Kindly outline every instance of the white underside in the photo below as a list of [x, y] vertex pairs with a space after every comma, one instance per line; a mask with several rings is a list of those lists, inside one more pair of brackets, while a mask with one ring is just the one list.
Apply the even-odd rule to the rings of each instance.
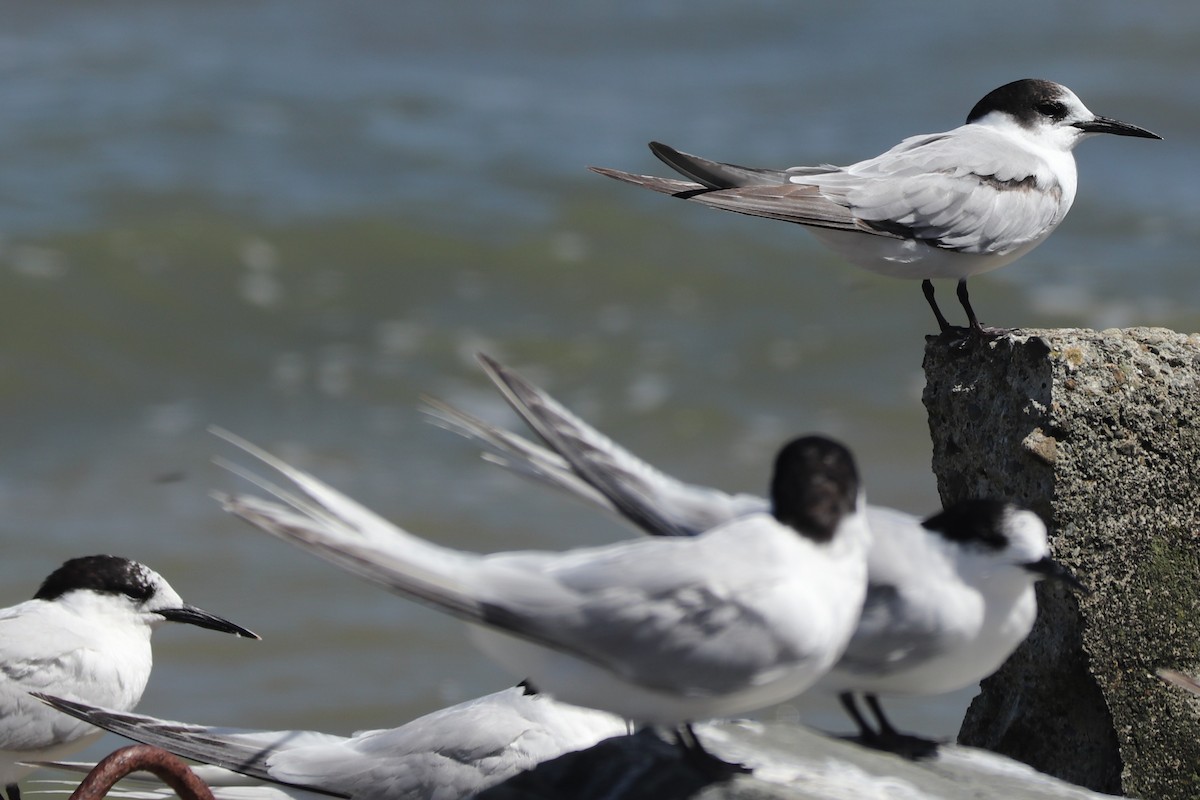
[[916, 240], [813, 227], [808, 227], [809, 231], [825, 245], [855, 265], [872, 272], [890, 277], [906, 279], [957, 279], [970, 277], [1005, 266], [1026, 254], [1043, 241], [1045, 236], [1003, 253], [973, 254], [941, 249]]

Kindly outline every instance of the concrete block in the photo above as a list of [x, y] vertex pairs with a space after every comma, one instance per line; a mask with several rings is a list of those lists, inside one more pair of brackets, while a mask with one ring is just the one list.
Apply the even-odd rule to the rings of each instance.
[[1095, 790], [1164, 800], [1200, 797], [1200, 721], [1195, 700], [1155, 679], [1155, 667], [1170, 667], [1195, 674], [1200, 665], [1200, 338], [1162, 329], [1140, 328], [1124, 330], [1025, 330], [972, 348], [954, 349], [935, 336], [926, 340], [924, 397], [933, 443], [933, 466], [943, 502], [988, 496], [1010, 497], [1039, 511], [1050, 528], [1054, 555], [1074, 568], [1093, 593], [1079, 598], [1062, 587], [1039, 586], [1040, 615], [1033, 634], [995, 676], [984, 681], [964, 720], [958, 741], [1009, 755], [1042, 771]]

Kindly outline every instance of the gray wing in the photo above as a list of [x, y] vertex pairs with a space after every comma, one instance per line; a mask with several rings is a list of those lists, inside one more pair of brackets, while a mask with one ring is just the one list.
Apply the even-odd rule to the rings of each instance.
[[905, 612], [907, 604], [894, 585], [872, 583], [868, 580], [867, 592], [859, 622], [851, 639], [836, 666], [837, 671], [853, 674], [859, 672], [875, 676], [897, 670], [910, 668], [914, 663], [930, 659], [945, 651], [945, 644], [938, 631], [921, 620], [910, 618]]
[[784, 170], [753, 168], [713, 161], [679, 151], [667, 145], [657, 142], [650, 142], [649, 147], [653, 154], [671, 168], [703, 185], [707, 189], [720, 189], [743, 188], [751, 186], [777, 186], [787, 182], [788, 172]]
[[837, 203], [844, 204], [860, 223], [908, 238], [916, 238], [938, 247], [968, 253], [1005, 253], [1041, 239], [1060, 223], [1071, 205], [1049, 164], [1036, 154], [1016, 146], [1002, 134], [985, 126], [967, 125], [950, 132], [909, 138], [877, 157], [831, 172], [811, 174], [805, 169], [796, 169], [789, 181], [808, 187], [819, 186], [822, 194]]
[[[378, 518], [332, 488], [243, 441], [225, 436], [283, 473], [305, 493], [300, 497], [272, 488], [289, 506], [253, 497], [217, 496], [227, 510], [269, 533], [361, 577], [473, 623], [492, 628], [606, 670], [647, 687], [707, 691], [744, 683], [748, 673], [792, 644], [761, 623], [759, 612], [715, 596], [697, 605], [699, 595], [713, 595], [714, 572], [720, 572], [720, 584], [758, 587], [762, 571], [775, 565], [769, 558], [751, 568], [737, 562], [763, 524], [769, 538], [776, 524], [764, 514], [742, 519], [746, 526], [717, 539], [710, 537], [638, 540], [562, 553], [503, 553], [482, 557], [438, 547]], [[365, 536], [351, 521], [372, 519], [373, 532]], [[722, 610], [719, 616], [709, 613], [714, 604]]]
[[[597, 660], [586, 652], [574, 650], [528, 618], [514, 614], [482, 597], [479, 587], [484, 561], [480, 556], [435, 545], [396, 526], [321, 481], [227, 431], [213, 429], [215, 433], [277, 471], [299, 490], [299, 494], [284, 490], [252, 472], [230, 464], [224, 466], [274, 495], [283, 504], [252, 496], [215, 494], [224, 509], [268, 534], [296, 546], [355, 575], [468, 622], [494, 627], [552, 650], [559, 650], [585, 661]], [[570, 602], [571, 597], [556, 582], [545, 578], [545, 570], [532, 565], [520, 585], [527, 597], [553, 608]]]
[[911, 137], [880, 156], [846, 167], [794, 167], [787, 170], [764, 170], [711, 161], [653, 142], [651, 148], [657, 157], [696, 182], [674, 180], [593, 167], [592, 171], [612, 178], [724, 210], [810, 226], [905, 239], [918, 239], [936, 247], [968, 253], [1005, 253], [1040, 240], [1062, 221], [1070, 204], [1049, 165], [1037, 155], [1013, 146], [1003, 135], [980, 125], [968, 125], [950, 132]]
[[546, 392], [484, 354], [477, 356], [485, 371], [512, 407], [557, 455], [568, 468], [603, 498], [604, 503], [647, 534], [657, 536], [692, 536], [740, 517], [769, 510], [769, 504], [765, 499], [748, 495], [731, 495], [715, 489], [685, 483], [665, 474], [623, 448], [576, 416]]
[[[498, 554], [488, 557], [488, 570], [481, 577], [486, 591], [504, 587], [506, 609], [547, 628], [559, 640], [629, 682], [675, 694], [707, 695], [747, 686], [765, 666], [807, 657], [814, 640], [805, 632], [778, 629], [764, 614], [761, 598], [802, 581], [794, 571], [810, 566], [780, 563], [776, 521], [766, 513], [744, 517], [698, 537], [667, 537], [571, 551], [550, 562], [538, 559], [539, 553]], [[526, 576], [536, 569], [576, 599], [554, 607], [535, 594], [523, 595]], [[821, 558], [814, 548], [813, 560]]]
[[810, 226], [903, 238], [899, 235], [875, 229], [860, 222], [846, 206], [828, 200], [815, 187], [784, 184], [740, 187], [725, 189], [711, 189], [699, 183], [632, 173], [601, 167], [588, 167], [591, 171], [620, 181], [695, 202], [716, 209]]
[[606, 168], [590, 167], [593, 172], [659, 192], [690, 200], [713, 208], [811, 226], [886, 236], [897, 236], [890, 232], [862, 224], [845, 203], [837, 202], [824, 195], [818, 185], [804, 185], [793, 182], [793, 177], [800, 173], [812, 177], [839, 172], [837, 167], [802, 168], [798, 171], [753, 168], [713, 161], [676, 150], [662, 143], [652, 142], [649, 149], [664, 163], [697, 182], [688, 182], [631, 173]]
[[939, 567], [928, 553], [935, 536], [926, 530], [917, 516], [884, 507], [868, 506], [867, 519], [873, 535], [872, 546], [868, 554], [868, 587], [860, 619], [853, 636], [837, 665], [838, 670], [849, 672], [864, 671], [874, 675], [893, 669], [908, 668], [915, 662], [934, 657], [946, 649], [946, 641], [939, 613], [945, 598], [920, 591], [929, 571]]

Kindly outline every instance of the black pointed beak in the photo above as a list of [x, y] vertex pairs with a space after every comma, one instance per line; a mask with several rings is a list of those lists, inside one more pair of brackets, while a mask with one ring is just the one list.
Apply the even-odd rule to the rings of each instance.
[[1023, 565], [1026, 570], [1039, 575], [1046, 579], [1056, 580], [1064, 583], [1073, 589], [1083, 594], [1090, 594], [1090, 590], [1063, 564], [1047, 556], [1034, 562], [1030, 562]]
[[185, 605], [178, 608], [160, 609], [155, 612], [169, 621], [194, 625], [204, 628], [232, 634], [243, 638], [260, 639], [258, 635], [251, 631], [238, 625], [194, 606]]
[[1073, 123], [1076, 128], [1088, 133], [1101, 133], [1161, 140], [1162, 137], [1138, 126], [1103, 116], [1097, 116], [1092, 119]]

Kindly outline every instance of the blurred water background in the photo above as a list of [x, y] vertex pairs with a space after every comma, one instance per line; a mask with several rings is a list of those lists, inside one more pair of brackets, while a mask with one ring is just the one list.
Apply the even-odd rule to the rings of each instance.
[[[591, 422], [671, 474], [733, 490], [764, 491], [774, 449], [793, 433], [820, 430], [846, 440], [859, 456], [872, 501], [924, 513], [938, 508], [921, 394], [923, 337], [935, 328], [917, 285], [857, 272], [824, 251], [801, 228], [710, 211], [588, 174], [587, 164], [663, 172], [644, 145], [653, 138], [717, 159], [766, 166], [852, 161], [878, 153], [905, 136], [955, 127], [984, 92], [1017, 77], [1047, 77], [1070, 85], [1094, 111], [1150, 127], [1166, 141], [1101, 138], [1079, 148], [1080, 192], [1070, 217], [1049, 241], [1019, 263], [972, 281], [974, 305], [986, 323], [1009, 326], [1162, 326], [1197, 331], [1195, 259], [1200, 246], [1200, 192], [1194, 148], [1200, 134], [1200, 6], [1190, 2], [907, 4], [611, 0], [607, 3], [263, 0], [162, 3], [4, 3], [0, 36], [0, 522], [2, 605], [30, 597], [43, 576], [69, 556], [115, 551], [159, 569], [188, 600], [260, 631], [260, 644], [174, 627], [156, 635], [157, 668], [140, 709], [174, 719], [254, 727], [311, 727], [334, 731], [397, 724], [421, 712], [504, 686], [510, 680], [473, 651], [458, 625], [349, 577], [225, 518], [208, 492], [243, 487], [209, 460], [232, 451], [205, 431], [215, 422], [281, 453], [388, 517], [436, 540], [480, 550], [575, 547], [629, 536], [612, 522], [483, 465], [472, 447], [422, 420], [419, 395], [435, 394], [500, 423], [517, 425], [472, 360], [483, 349], [541, 383]], [[973, 689], [946, 698], [892, 703], [898, 721], [932, 735], [953, 736]], [[832, 702], [805, 699], [762, 713], [848, 730]], [[951, 283], [942, 284], [943, 307], [958, 319]]]

